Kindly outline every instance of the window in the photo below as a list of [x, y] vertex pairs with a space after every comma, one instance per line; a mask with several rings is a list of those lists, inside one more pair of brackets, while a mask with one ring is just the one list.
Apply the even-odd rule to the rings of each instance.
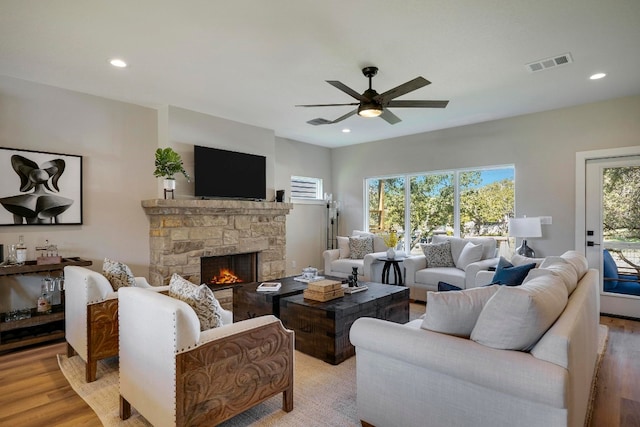
[[323, 200], [323, 190], [322, 179], [309, 177], [292, 176], [290, 184], [291, 186], [291, 197], [294, 198], [312, 200]]
[[514, 214], [514, 166], [465, 170], [443, 171], [423, 174], [370, 178], [366, 180], [367, 193], [366, 212], [369, 231], [376, 233], [388, 231], [392, 229], [397, 231], [404, 249], [415, 253], [419, 251], [419, 243], [428, 242], [434, 234], [444, 234], [464, 237], [479, 236], [493, 236], [499, 240], [506, 239], [508, 218]]

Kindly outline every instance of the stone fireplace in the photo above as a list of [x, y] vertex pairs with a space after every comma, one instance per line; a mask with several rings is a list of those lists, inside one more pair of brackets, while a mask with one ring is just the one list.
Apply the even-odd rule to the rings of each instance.
[[149, 282], [153, 285], [167, 285], [172, 274], [176, 273], [197, 284], [210, 279], [201, 277], [201, 258], [239, 254], [256, 253], [256, 281], [271, 280], [285, 276], [286, 216], [293, 207], [291, 203], [263, 202], [231, 200], [153, 199], [142, 201], [142, 206], [149, 219], [150, 257]]

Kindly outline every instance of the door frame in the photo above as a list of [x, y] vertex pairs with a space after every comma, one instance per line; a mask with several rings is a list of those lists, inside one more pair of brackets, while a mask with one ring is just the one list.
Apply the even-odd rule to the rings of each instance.
[[575, 249], [582, 252], [586, 243], [586, 179], [586, 166], [587, 160], [592, 160], [605, 158], [635, 156], [640, 156], [640, 145], [636, 146], [618, 148], [576, 152], [576, 188], [575, 195], [576, 199], [575, 208]]

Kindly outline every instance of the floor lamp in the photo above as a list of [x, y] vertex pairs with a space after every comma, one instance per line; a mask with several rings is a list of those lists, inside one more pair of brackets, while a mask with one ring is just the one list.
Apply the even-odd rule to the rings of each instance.
[[535, 257], [535, 251], [527, 245], [527, 238], [540, 237], [542, 236], [541, 229], [541, 222], [539, 217], [524, 217], [522, 218], [510, 218], [508, 226], [509, 230], [509, 236], [517, 238], [519, 237], [523, 239], [521, 246], [516, 249], [517, 254], [528, 257]]

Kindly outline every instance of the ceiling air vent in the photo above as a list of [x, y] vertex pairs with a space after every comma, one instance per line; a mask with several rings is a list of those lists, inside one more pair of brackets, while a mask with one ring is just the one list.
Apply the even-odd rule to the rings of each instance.
[[531, 72], [536, 72], [559, 66], [568, 64], [573, 62], [570, 53], [565, 53], [565, 54], [543, 59], [530, 63], [526, 64], [527, 69]]

